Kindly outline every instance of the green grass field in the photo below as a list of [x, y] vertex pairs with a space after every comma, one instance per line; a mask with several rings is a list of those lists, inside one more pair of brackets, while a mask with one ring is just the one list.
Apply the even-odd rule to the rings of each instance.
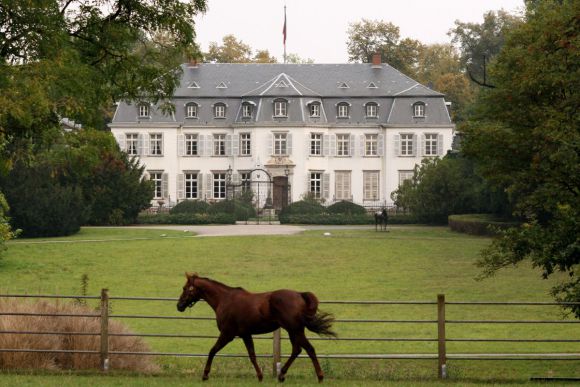
[[[502, 271], [494, 278], [476, 282], [479, 271], [474, 264], [480, 250], [489, 243], [489, 239], [453, 233], [444, 228], [428, 227], [398, 227], [387, 233], [377, 233], [373, 230], [330, 230], [332, 236], [323, 236], [324, 230], [309, 231], [299, 235], [287, 236], [194, 238], [189, 232], [161, 230], [86, 228], [73, 237], [43, 240], [21, 240], [10, 242], [0, 264], [0, 289], [1, 293], [56, 294], [79, 294], [82, 274], [89, 275], [89, 295], [98, 295], [101, 288], [108, 288], [111, 296], [178, 297], [185, 279], [183, 273], [189, 271], [256, 292], [280, 288], [312, 291], [322, 300], [367, 300], [436, 301], [436, 294], [443, 293], [448, 301], [552, 301], [548, 291], [559, 279], [541, 280], [539, 271], [526, 266]], [[389, 381], [396, 385], [414, 385], [436, 380], [436, 361], [370, 360], [321, 360], [328, 378], [338, 385], [353, 385]], [[520, 383], [532, 376], [580, 376], [580, 361], [471, 361], [449, 360], [449, 377], [464, 384], [485, 382]], [[494, 338], [577, 339], [580, 335], [580, 324], [447, 324], [447, 338]], [[561, 310], [555, 307], [520, 306], [513, 307], [495, 306], [477, 307], [448, 305], [446, 319], [510, 319], [550, 320], [563, 318]], [[334, 313], [338, 319], [436, 319], [436, 305], [406, 306], [346, 306], [323, 304], [321, 308]], [[318, 354], [395, 353], [437, 353], [436, 342], [388, 342], [314, 341]], [[113, 378], [85, 375], [94, 384], [132, 385], [136, 379], [148, 384], [181, 384], [170, 377], [173, 372], [184, 383], [199, 380], [203, 359], [158, 358], [164, 372], [159, 377], [123, 377]], [[436, 324], [336, 323], [336, 331], [344, 337], [436, 338]], [[448, 353], [580, 352], [579, 343], [480, 343], [448, 342]], [[125, 319], [126, 324], [138, 333], [218, 334], [214, 321], [170, 321]], [[212, 371], [213, 381], [231, 384], [254, 383], [252, 367], [247, 360], [217, 358]], [[112, 314], [179, 315], [173, 302], [116, 301], [112, 302]], [[153, 338], [147, 340], [154, 351], [193, 353], [207, 353], [214, 340]], [[315, 380], [310, 362], [304, 359], [296, 361], [287, 378], [291, 384]], [[2, 374], [0, 383], [25, 384], [39, 376], [22, 374], [14, 375]], [[186, 312], [184, 316], [213, 316], [213, 311], [201, 303]], [[271, 340], [256, 340], [257, 353], [271, 354]], [[43, 380], [56, 380], [55, 384], [66, 385], [77, 376], [44, 376]], [[243, 344], [235, 340], [223, 353], [245, 353]], [[269, 359], [261, 359], [260, 363], [269, 369]], [[283, 352], [288, 353], [289, 344], [283, 341]]]

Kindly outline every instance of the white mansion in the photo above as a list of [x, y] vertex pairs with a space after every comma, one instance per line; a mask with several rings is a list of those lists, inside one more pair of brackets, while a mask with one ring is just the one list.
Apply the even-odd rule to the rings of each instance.
[[330, 202], [345, 200], [391, 204], [390, 195], [403, 180], [412, 176], [413, 167], [425, 157], [443, 156], [451, 146], [454, 130], [443, 95], [420, 84], [375, 58], [373, 63], [361, 64], [186, 64], [182, 66], [183, 76], [172, 100], [175, 106], [175, 114], [165, 116], [154, 106], [143, 103], [120, 102], [110, 127], [121, 148], [131, 155], [137, 155], [145, 166], [149, 178], [155, 182], [155, 204], [160, 201], [172, 204], [187, 199], [216, 200], [226, 198], [226, 185], [241, 182], [269, 181], [258, 195], [259, 199], [270, 198], [277, 209], [285, 202], [299, 200], [307, 193]]

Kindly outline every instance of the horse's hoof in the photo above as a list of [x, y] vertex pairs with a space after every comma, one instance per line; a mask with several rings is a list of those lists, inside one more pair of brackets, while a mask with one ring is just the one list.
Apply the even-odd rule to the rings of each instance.
[[207, 375], [203, 375], [202, 380], [203, 381], [207, 381], [209, 378], [209, 376]]
[[323, 382], [324, 377], [325, 376], [321, 375], [319, 376], [318, 377], [318, 382], [321, 383]]
[[257, 376], [260, 383], [261, 382], [263, 381], [263, 375], [259, 375]]
[[285, 380], [285, 375], [280, 374], [278, 377], [278, 381], [280, 382], [284, 382]]

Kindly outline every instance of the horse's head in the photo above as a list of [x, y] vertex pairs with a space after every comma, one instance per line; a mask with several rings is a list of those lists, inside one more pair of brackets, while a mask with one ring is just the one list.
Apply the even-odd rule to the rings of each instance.
[[187, 280], [183, 288], [183, 290], [177, 304], [177, 310], [182, 312], [188, 307], [192, 307], [195, 303], [201, 299], [201, 290], [195, 286], [195, 280], [199, 276], [195, 273], [186, 273]]

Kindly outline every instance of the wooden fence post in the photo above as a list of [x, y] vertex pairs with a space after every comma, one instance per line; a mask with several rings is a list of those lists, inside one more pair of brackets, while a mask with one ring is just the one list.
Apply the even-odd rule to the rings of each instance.
[[281, 329], [279, 328], [273, 332], [273, 374], [274, 378], [277, 378], [281, 367]]
[[446, 346], [445, 323], [445, 295], [439, 294], [437, 297], [438, 323], [438, 377], [442, 379], [447, 378], [446, 359]]
[[101, 316], [100, 349], [100, 362], [101, 370], [105, 372], [109, 370], [109, 344], [108, 325], [109, 302], [108, 289], [102, 289], [101, 294], [101, 303], [100, 308]]

